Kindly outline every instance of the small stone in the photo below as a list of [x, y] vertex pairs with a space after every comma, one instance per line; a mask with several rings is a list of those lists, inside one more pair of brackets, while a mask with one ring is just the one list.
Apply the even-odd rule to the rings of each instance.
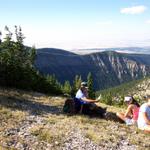
[[59, 142], [57, 141], [55, 141], [55, 145], [59, 145]]

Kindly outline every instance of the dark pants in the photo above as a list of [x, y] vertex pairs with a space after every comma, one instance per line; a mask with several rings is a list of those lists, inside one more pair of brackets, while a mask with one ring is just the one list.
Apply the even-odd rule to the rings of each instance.
[[88, 115], [92, 116], [99, 117], [103, 118], [105, 113], [106, 113], [106, 109], [103, 108], [99, 106], [95, 105], [95, 107], [93, 107], [92, 103], [90, 104], [84, 104], [83, 107], [82, 113]]
[[95, 116], [103, 118], [105, 113], [106, 113], [106, 109], [96, 105], [97, 104], [91, 103], [82, 103], [79, 99], [75, 98], [74, 99], [75, 103], [75, 107], [76, 113], [80, 112], [81, 108], [81, 105], [83, 105], [82, 113], [86, 115], [93, 116]]

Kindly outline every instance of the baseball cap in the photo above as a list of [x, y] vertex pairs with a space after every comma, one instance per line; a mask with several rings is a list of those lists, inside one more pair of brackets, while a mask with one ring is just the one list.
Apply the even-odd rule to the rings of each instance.
[[125, 102], [128, 102], [132, 100], [132, 97], [130, 96], [126, 96], [124, 99]]
[[87, 83], [88, 82], [82, 82], [81, 84], [81, 88], [82, 87], [88, 88]]

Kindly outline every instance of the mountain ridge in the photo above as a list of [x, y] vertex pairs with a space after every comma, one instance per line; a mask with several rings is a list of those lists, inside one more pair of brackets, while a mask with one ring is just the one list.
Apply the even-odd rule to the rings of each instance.
[[94, 81], [95, 89], [103, 89], [108, 87], [115, 86], [128, 81], [135, 79], [141, 78], [150, 74], [150, 55], [146, 54], [128, 54], [120, 53], [113, 51], [98, 52], [89, 54], [81, 55], [70, 52], [64, 50], [51, 48], [46, 48], [48, 49], [37, 49], [37, 55], [35, 63], [35, 67], [43, 74], [55, 74], [59, 81], [63, 82], [66, 80], [70, 80], [71, 84], [74, 79], [75, 75], [81, 75], [83, 80], [86, 80], [86, 78], [89, 72], [91, 72], [93, 76]]
[[129, 53], [144, 54], [150, 54], [150, 47], [115, 47], [111, 48], [91, 48], [79, 49], [71, 50], [71, 51], [76, 53], [79, 54], [84, 54], [89, 53], [87, 54], [91, 53], [107, 51], [116, 51], [122, 53]]

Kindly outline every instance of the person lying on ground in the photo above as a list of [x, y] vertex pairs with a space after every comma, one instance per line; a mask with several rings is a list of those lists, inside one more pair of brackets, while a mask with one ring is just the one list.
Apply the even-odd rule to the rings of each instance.
[[137, 122], [139, 111], [140, 106], [136, 100], [131, 96], [128, 96], [124, 98], [124, 101], [127, 105], [128, 106], [126, 112], [124, 113], [117, 113], [116, 115], [128, 125], [136, 124]]
[[141, 105], [139, 112], [138, 123], [138, 128], [145, 131], [146, 132], [150, 133], [150, 95], [147, 95], [146, 98], [147, 102]]

